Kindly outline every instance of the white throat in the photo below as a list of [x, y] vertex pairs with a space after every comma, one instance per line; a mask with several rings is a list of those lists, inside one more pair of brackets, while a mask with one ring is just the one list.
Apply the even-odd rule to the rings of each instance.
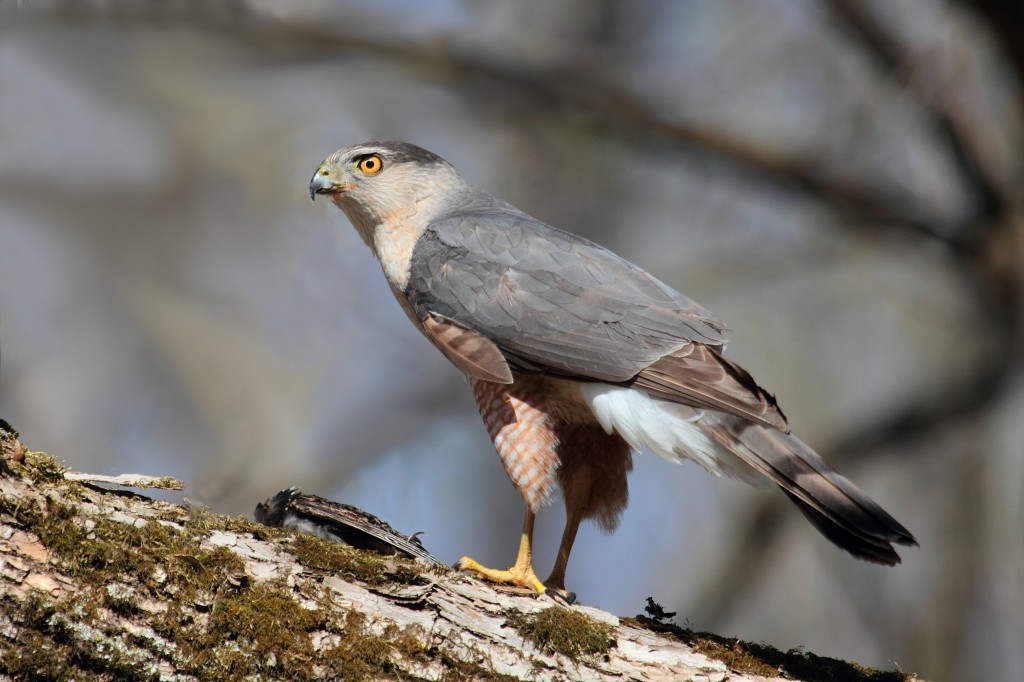
[[396, 292], [403, 292], [409, 283], [410, 262], [417, 243], [431, 221], [443, 214], [451, 196], [453, 185], [465, 186], [465, 182], [453, 168], [445, 166], [433, 166], [429, 175], [415, 172], [396, 172], [389, 176], [379, 178], [372, 208], [352, 197], [337, 196], [335, 201], [380, 262], [389, 285]]

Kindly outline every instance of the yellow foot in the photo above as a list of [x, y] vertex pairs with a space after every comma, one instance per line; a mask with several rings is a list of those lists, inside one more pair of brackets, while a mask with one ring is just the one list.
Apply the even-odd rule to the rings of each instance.
[[453, 567], [455, 570], [472, 572], [489, 581], [505, 585], [511, 585], [526, 588], [538, 594], [545, 594], [547, 588], [537, 577], [531, 565], [528, 564], [524, 566], [518, 564], [506, 570], [491, 569], [483, 566], [471, 558], [463, 556]]
[[471, 558], [463, 556], [453, 567], [456, 571], [472, 572], [489, 581], [504, 585], [511, 585], [525, 588], [539, 595], [546, 595], [564, 605], [569, 605], [575, 602], [576, 595], [559, 587], [549, 587], [540, 581], [530, 565], [522, 566], [516, 565], [506, 570], [493, 569], [483, 566]]

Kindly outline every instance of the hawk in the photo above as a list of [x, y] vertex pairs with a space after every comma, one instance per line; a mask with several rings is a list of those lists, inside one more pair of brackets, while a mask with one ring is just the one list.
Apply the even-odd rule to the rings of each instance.
[[[824, 536], [857, 558], [886, 565], [901, 561], [893, 545], [917, 545], [911, 533], [792, 433], [775, 397], [760, 386], [747, 371], [724, 356], [725, 325], [701, 306], [610, 251], [586, 239], [548, 225], [467, 182], [450, 163], [425, 149], [403, 142], [369, 142], [339, 149], [324, 160], [309, 183], [310, 196], [329, 195], [381, 263], [388, 285], [413, 324], [466, 376], [486, 427], [508, 475], [527, 506], [517, 559], [511, 568], [497, 571], [464, 556], [455, 568], [566, 600], [565, 571], [580, 522], [592, 518], [606, 531], [614, 530], [628, 501], [627, 476], [632, 467], [631, 451], [646, 448], [671, 461], [693, 460], [713, 474], [777, 485]], [[568, 514], [554, 568], [545, 581], [538, 580], [531, 559], [534, 518], [559, 488]]]

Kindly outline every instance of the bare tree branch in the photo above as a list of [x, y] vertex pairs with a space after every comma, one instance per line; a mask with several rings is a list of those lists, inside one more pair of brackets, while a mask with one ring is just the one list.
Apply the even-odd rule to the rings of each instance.
[[998, 39], [1009, 62], [1013, 64], [1014, 70], [1018, 75], [1018, 83], [1024, 85], [1019, 75], [1024, 73], [1024, 5], [1014, 0], [960, 0], [960, 4], [968, 6], [978, 13], [985, 21], [989, 28]]
[[862, 0], [829, 0], [832, 9], [839, 19], [838, 25], [849, 33], [880, 66], [916, 97], [921, 107], [928, 112], [949, 149], [966, 188], [974, 199], [975, 209], [974, 214], [956, 228], [955, 235], [963, 237], [981, 225], [989, 225], [997, 221], [1006, 209], [1006, 200], [991, 172], [987, 171], [976, 145], [971, 144], [971, 126], [952, 105], [953, 99], [934, 95], [935, 83], [925, 82], [915, 74], [912, 62], [913, 57], [887, 25], [878, 19]]
[[118, 495], [64, 479], [64, 469], [48, 456], [26, 450], [11, 430], [0, 431], [0, 679], [262, 679], [553, 680], [688, 679], [728, 680], [837, 679], [906, 680], [904, 673], [882, 673], [800, 652], [783, 653], [768, 647], [626, 619], [588, 607], [565, 607], [545, 600], [497, 591], [478, 581], [412, 561], [379, 556], [299, 533], [295, 534], [135, 495]]
[[[461, 49], [448, 41], [419, 43], [407, 38], [398, 40], [348, 25], [329, 25], [265, 17], [261, 11], [242, 0], [238, 0], [235, 11], [209, 10], [205, 4], [183, 5], [158, 12], [165, 21], [169, 14], [194, 26], [262, 48], [319, 58], [341, 54], [370, 54], [411, 66], [429, 78], [444, 82], [452, 79], [471, 80], [531, 99], [538, 108], [581, 110], [588, 112], [587, 123], [663, 149], [667, 143], [682, 151], [697, 151], [710, 154], [761, 181], [778, 185], [813, 202], [825, 205], [852, 219], [839, 225], [880, 232], [892, 226], [956, 249], [956, 243], [948, 236], [956, 231], [936, 217], [920, 214], [912, 209], [913, 202], [899, 192], [880, 187], [863, 186], [833, 178], [810, 159], [785, 158], [707, 126], [670, 120], [629, 91], [595, 76], [594, 71], [565, 65], [528, 66]], [[81, 6], [61, 7], [55, 15], [66, 22], [92, 22], [104, 19], [143, 22], [151, 19], [148, 11], [128, 2], [125, 6], [114, 3], [103, 11]]]

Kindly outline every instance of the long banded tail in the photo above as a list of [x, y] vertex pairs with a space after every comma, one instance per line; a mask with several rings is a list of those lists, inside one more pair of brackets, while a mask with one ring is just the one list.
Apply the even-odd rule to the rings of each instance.
[[580, 385], [582, 397], [605, 430], [618, 433], [635, 449], [647, 448], [672, 461], [691, 459], [716, 475], [726, 474], [756, 485], [769, 481], [779, 486], [812, 524], [829, 540], [859, 559], [893, 566], [901, 561], [893, 545], [917, 545], [916, 539], [902, 525], [794, 435], [732, 414], [678, 404], [633, 388], [593, 383]]
[[778, 485], [797, 506], [804, 515], [827, 539], [859, 559], [886, 565], [900, 564], [900, 558], [893, 545], [917, 546], [914, 536], [889, 514], [797, 437], [726, 415], [707, 413], [702, 421], [705, 432], [717, 442]]

